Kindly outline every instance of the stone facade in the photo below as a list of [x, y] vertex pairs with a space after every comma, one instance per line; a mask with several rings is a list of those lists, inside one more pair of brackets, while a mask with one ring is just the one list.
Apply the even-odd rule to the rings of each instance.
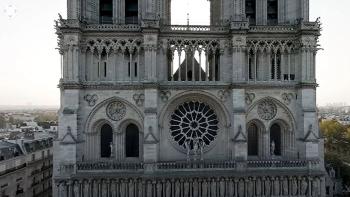
[[[325, 173], [323, 157], [323, 142], [319, 135], [316, 107], [316, 90], [315, 61], [320, 24], [308, 20], [309, 0], [265, 0], [257, 1], [231, 0], [211, 1], [211, 26], [170, 25], [170, 1], [152, 0], [127, 1], [121, 0], [68, 0], [68, 19], [59, 19], [56, 23], [62, 67], [62, 76], [59, 86], [61, 90], [61, 107], [59, 113], [59, 135], [54, 144], [54, 196], [167, 196], [171, 197], [190, 196], [325, 196]], [[110, 10], [105, 11], [105, 4], [109, 4]]]

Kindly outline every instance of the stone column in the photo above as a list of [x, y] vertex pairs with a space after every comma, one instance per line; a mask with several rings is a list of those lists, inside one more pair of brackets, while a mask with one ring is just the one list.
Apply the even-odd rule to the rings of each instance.
[[242, 35], [238, 34], [240, 35], [232, 35], [232, 76], [233, 82], [242, 82], [246, 80], [246, 71], [247, 67], [246, 56], [246, 49], [245, 51], [246, 45], [246, 36]]
[[144, 129], [144, 139], [143, 154], [144, 160], [146, 167], [146, 172], [149, 171], [153, 171], [155, 166], [153, 166], [154, 163], [158, 161], [159, 149], [159, 131], [157, 110], [158, 102], [158, 91], [155, 86], [153, 88], [151, 84], [150, 87], [146, 89], [145, 90], [145, 106]]
[[232, 97], [233, 115], [231, 119], [233, 124], [234, 125], [231, 125], [229, 136], [230, 136], [230, 143], [233, 145], [231, 149], [232, 153], [232, 158], [236, 160], [246, 160], [247, 158], [247, 151], [246, 124], [245, 95], [245, 90], [243, 89], [232, 89]]

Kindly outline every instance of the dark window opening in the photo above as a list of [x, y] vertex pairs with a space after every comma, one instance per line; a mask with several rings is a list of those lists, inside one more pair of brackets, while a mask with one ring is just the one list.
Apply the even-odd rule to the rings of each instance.
[[139, 157], [139, 132], [138, 128], [135, 124], [131, 124], [126, 127], [125, 138], [126, 153], [126, 157]]
[[128, 77], [132, 76], [131, 75], [131, 68], [130, 64], [132, 63], [128, 62]]
[[101, 128], [101, 136], [100, 140], [101, 152], [101, 157], [103, 158], [107, 158], [111, 157], [111, 145], [113, 142], [113, 130], [111, 126], [107, 124], [104, 124]]
[[271, 126], [270, 131], [270, 142], [271, 154], [279, 156], [281, 155], [281, 127], [277, 124], [275, 124]]
[[113, 0], [100, 0], [100, 23], [103, 24], [112, 24], [113, 22]]
[[256, 0], [246, 0], [246, 16], [249, 21], [250, 24], [255, 25], [256, 21]]
[[192, 81], [192, 70], [191, 70], [187, 72], [187, 79], [190, 81]]
[[268, 25], [274, 25], [278, 24], [278, 0], [268, 0], [267, 3], [267, 19]]
[[253, 58], [254, 54], [251, 50], [249, 53], [249, 57], [248, 62], [249, 60], [248, 65], [248, 74], [249, 76], [248, 75], [249, 79], [251, 79], [252, 81], [253, 77]]
[[97, 69], [97, 76], [100, 77], [100, 62], [98, 62]]
[[253, 124], [249, 126], [248, 131], [248, 156], [257, 156], [258, 154], [258, 127], [254, 124]]
[[134, 76], [137, 77], [138, 75], [138, 68], [137, 70], [138, 67], [137, 62], [135, 62], [134, 67]]
[[107, 62], [104, 62], [104, 77], [107, 77]]
[[125, 23], [128, 24], [138, 24], [138, 0], [125, 0]]

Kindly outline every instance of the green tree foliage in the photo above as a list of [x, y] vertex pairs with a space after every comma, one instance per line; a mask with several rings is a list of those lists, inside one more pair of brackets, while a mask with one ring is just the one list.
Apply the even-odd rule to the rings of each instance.
[[327, 163], [332, 165], [339, 173], [339, 174], [346, 185], [350, 185], [350, 127], [347, 127], [334, 120], [328, 121], [322, 121], [320, 125], [320, 129], [325, 139], [325, 159]]
[[322, 121], [320, 125], [320, 129], [322, 133], [325, 138], [325, 147], [327, 151], [345, 151], [349, 150], [350, 146], [350, 139], [349, 128], [346, 127], [338, 122], [334, 120], [329, 120], [331, 121]]

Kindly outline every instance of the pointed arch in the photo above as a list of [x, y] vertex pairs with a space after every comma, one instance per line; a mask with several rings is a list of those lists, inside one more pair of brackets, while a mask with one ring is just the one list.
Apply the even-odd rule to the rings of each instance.
[[111, 149], [113, 142], [113, 131], [112, 126], [111, 126], [108, 124], [103, 124], [100, 131], [100, 154], [101, 158], [110, 158], [112, 155], [112, 149]]
[[139, 129], [135, 124], [131, 123], [126, 127], [125, 132], [125, 157], [128, 158], [132, 157], [133, 158], [138, 158], [140, 154], [139, 147], [140, 147], [139, 138]]

